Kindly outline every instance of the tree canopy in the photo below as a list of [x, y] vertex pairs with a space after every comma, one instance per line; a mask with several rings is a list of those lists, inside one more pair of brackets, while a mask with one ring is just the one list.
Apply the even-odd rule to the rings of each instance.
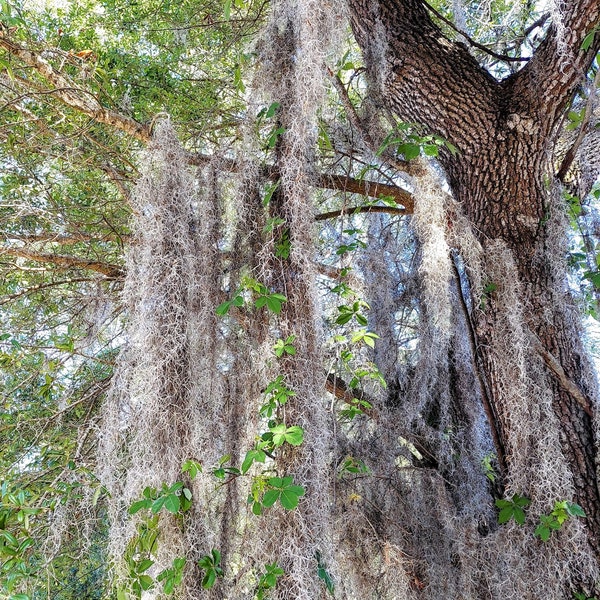
[[95, 598], [282, 598], [557, 598], [591, 600], [600, 595], [600, 508], [597, 381], [593, 360], [600, 296], [599, 158], [600, 10], [597, 1], [327, 0], [113, 0], [2, 2], [0, 13], [0, 357], [2, 394], [0, 476], [0, 597], [12, 600]]

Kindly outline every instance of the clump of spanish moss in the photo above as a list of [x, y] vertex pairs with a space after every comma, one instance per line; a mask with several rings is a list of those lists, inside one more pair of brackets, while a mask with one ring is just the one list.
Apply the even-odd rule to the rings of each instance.
[[[132, 196], [132, 207], [135, 214], [133, 240], [127, 256], [127, 279], [123, 297], [129, 313], [127, 344], [120, 358], [112, 391], [106, 403], [99, 457], [101, 476], [111, 496], [111, 551], [117, 565], [136, 534], [136, 524], [143, 516], [130, 517], [126, 512], [148, 486], [158, 489], [164, 484], [170, 485], [182, 479], [181, 467], [185, 459], [201, 457], [210, 464], [222, 451], [225, 437], [219, 413], [222, 393], [217, 375], [215, 306], [218, 300], [219, 276], [217, 255], [219, 234], [216, 209], [212, 195], [202, 193], [169, 121], [161, 121], [156, 125], [152, 144], [141, 159], [142, 173]], [[185, 535], [175, 517], [161, 515], [156, 571], [170, 566], [174, 557], [187, 555], [191, 544], [192, 556], [201, 548], [210, 549], [210, 533], [201, 526], [211, 516], [205, 505], [200, 508], [202, 493], [200, 485], [195, 487], [194, 536]]]
[[[277, 560], [287, 577], [274, 593], [273, 598], [319, 598], [327, 593], [325, 584], [318, 577], [318, 568], [325, 568], [334, 578], [336, 569], [332, 548], [331, 489], [332, 478], [329, 469], [331, 446], [327, 433], [331, 428], [331, 416], [327, 411], [323, 395], [325, 380], [320, 352], [321, 343], [314, 269], [314, 211], [309, 183], [313, 174], [318, 109], [323, 99], [325, 87], [325, 60], [330, 47], [326, 41], [333, 32], [340, 32], [339, 11], [331, 3], [312, 0], [300, 3], [281, 0], [273, 3], [271, 15], [260, 40], [260, 66], [255, 85], [263, 94], [268, 103], [277, 102], [280, 106], [277, 117], [283, 131], [275, 149], [279, 178], [277, 191], [272, 197], [268, 208], [271, 218], [276, 217], [283, 223], [261, 255], [260, 272], [266, 276], [265, 284], [286, 296], [287, 301], [276, 321], [276, 334], [283, 339], [294, 335], [295, 355], [280, 362], [281, 371], [297, 396], [285, 407], [286, 424], [302, 426], [305, 442], [298, 448], [286, 449], [277, 460], [278, 473], [290, 476], [307, 491], [298, 508], [291, 512], [273, 510], [256, 543], [266, 559]], [[268, 250], [284, 238], [289, 245], [289, 256], [278, 257]]]

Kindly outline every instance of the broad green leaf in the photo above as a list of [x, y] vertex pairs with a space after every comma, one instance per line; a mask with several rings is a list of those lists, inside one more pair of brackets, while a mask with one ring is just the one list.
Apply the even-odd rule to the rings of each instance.
[[582, 507], [577, 504], [573, 503], [567, 503], [567, 510], [571, 516], [573, 516], [585, 518], [586, 514]]
[[283, 507], [288, 510], [292, 510], [298, 506], [299, 500], [299, 496], [293, 491], [289, 488], [283, 489], [280, 494], [280, 502]]
[[270, 118], [274, 116], [280, 106], [280, 102], [273, 102], [268, 108], [265, 114], [265, 118]]
[[507, 522], [512, 518], [513, 514], [513, 507], [511, 506], [507, 506], [503, 508], [502, 509], [498, 516], [498, 520], [499, 524], [503, 524]]
[[290, 444], [294, 446], [298, 446], [302, 444], [304, 439], [303, 435], [304, 433], [303, 429], [298, 426], [292, 426], [286, 430], [285, 435], [285, 441]]
[[514, 519], [519, 525], [523, 525], [525, 523], [525, 519], [526, 517], [524, 512], [521, 508], [517, 507], [514, 507], [513, 512]]
[[154, 561], [150, 559], [145, 559], [136, 564], [136, 569], [135, 569], [137, 573], [142, 573], [152, 566], [154, 563]]
[[277, 489], [272, 490], [268, 490], [264, 495], [262, 502], [263, 506], [268, 507], [266, 508], [273, 506], [280, 496], [281, 490]]
[[180, 497], [175, 494], [170, 494], [165, 497], [164, 506], [167, 510], [173, 514], [178, 514], [180, 507]]
[[216, 581], [217, 574], [216, 573], [213, 569], [209, 569], [206, 574], [202, 582], [202, 587], [205, 589], [211, 589]]
[[151, 507], [151, 511], [155, 514], [159, 512], [165, 503], [167, 498], [167, 496], [160, 496], [152, 503]]
[[588, 50], [591, 46], [594, 40], [597, 31], [598, 30], [594, 29], [588, 33], [585, 37], [581, 45], [581, 49], [584, 51]]
[[420, 147], [416, 144], [405, 143], [398, 146], [398, 152], [404, 155], [404, 158], [408, 161], [417, 158], [420, 154]]
[[152, 588], [154, 584], [153, 578], [147, 575], [142, 575], [138, 578], [141, 588], [145, 591], [146, 591]]

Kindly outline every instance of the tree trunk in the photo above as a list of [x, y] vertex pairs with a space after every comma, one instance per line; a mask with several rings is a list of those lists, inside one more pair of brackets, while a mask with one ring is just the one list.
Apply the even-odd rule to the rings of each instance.
[[[582, 346], [577, 321], [570, 312], [566, 277], [560, 266], [562, 250], [557, 242], [558, 202], [554, 202], [551, 157], [556, 131], [565, 110], [600, 45], [600, 35], [587, 53], [579, 50], [583, 38], [600, 20], [598, 0], [580, 0], [563, 9], [561, 27], [551, 29], [531, 60], [521, 71], [500, 82], [483, 69], [463, 45], [449, 41], [432, 21], [420, 0], [350, 0], [353, 31], [362, 48], [374, 90], [400, 119], [421, 123], [450, 141], [460, 150], [456, 156], [446, 153], [440, 158], [454, 196], [460, 203], [483, 250], [483, 280], [473, 283], [473, 315], [480, 375], [489, 389], [490, 419], [508, 491], [545, 499], [548, 513], [552, 508], [552, 495], [572, 493], [572, 497], [554, 497], [554, 501], [573, 500], [585, 509], [590, 546], [598, 553], [600, 538], [600, 496], [597, 473], [597, 448], [592, 417], [596, 405], [595, 386]], [[555, 490], [546, 476], [554, 458], [564, 456], [565, 472]], [[557, 444], [546, 434], [555, 424]]]

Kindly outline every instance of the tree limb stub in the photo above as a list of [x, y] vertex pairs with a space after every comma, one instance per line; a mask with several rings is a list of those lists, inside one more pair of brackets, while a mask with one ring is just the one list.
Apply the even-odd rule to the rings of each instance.
[[588, 416], [593, 417], [592, 409], [589, 401], [585, 396], [580, 389], [567, 375], [558, 360], [547, 350], [544, 347], [539, 340], [532, 335], [532, 342], [536, 351], [541, 357], [549, 369], [555, 376], [557, 380], [565, 391], [577, 401]]

